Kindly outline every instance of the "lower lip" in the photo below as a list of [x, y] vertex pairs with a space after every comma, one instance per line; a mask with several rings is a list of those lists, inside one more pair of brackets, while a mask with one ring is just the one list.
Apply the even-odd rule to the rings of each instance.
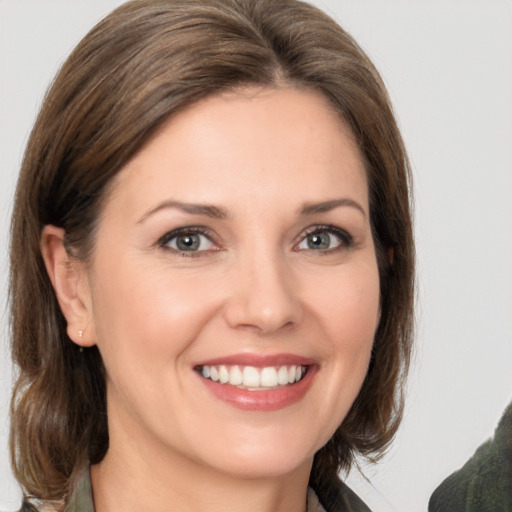
[[300, 401], [306, 395], [312, 384], [316, 371], [316, 366], [309, 366], [306, 375], [297, 383], [266, 391], [251, 391], [226, 384], [222, 384], [206, 379], [199, 375], [199, 377], [206, 387], [210, 391], [219, 399], [237, 408], [249, 411], [274, 411], [282, 409]]

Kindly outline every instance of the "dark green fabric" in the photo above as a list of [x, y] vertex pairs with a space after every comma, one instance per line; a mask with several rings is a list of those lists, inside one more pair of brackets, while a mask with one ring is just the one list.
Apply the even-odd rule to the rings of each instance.
[[[90, 479], [89, 468], [86, 468], [82, 473], [78, 479], [75, 488], [72, 493], [64, 512], [95, 512]], [[27, 501], [25, 499], [19, 512], [38, 512], [38, 508]]]
[[473, 457], [458, 471], [449, 476], [434, 492], [430, 498], [428, 512], [512, 512], [512, 402], [507, 408], [500, 421], [493, 439], [486, 442], [478, 448]]
[[[362, 502], [352, 490], [338, 479], [334, 477], [327, 481], [319, 481], [312, 477], [312, 486], [321, 504], [327, 512], [371, 512], [369, 508]], [[95, 512], [92, 494], [89, 470], [88, 467], [81, 475], [65, 509], [65, 512]], [[25, 502], [20, 512], [37, 512], [37, 509]]]
[[367, 506], [353, 491], [336, 476], [318, 478], [313, 473], [310, 478], [310, 485], [314, 490], [320, 502], [327, 512], [372, 512]]
[[22, 504], [21, 508], [19, 512], [37, 512], [37, 509], [31, 504], [25, 500], [24, 500]]
[[71, 496], [65, 509], [65, 512], [95, 512], [92, 493], [89, 468], [83, 472], [81, 477], [78, 481], [74, 492]]

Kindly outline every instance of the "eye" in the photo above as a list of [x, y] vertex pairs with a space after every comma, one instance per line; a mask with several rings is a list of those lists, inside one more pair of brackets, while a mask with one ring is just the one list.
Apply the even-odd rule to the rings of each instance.
[[173, 250], [182, 253], [194, 253], [212, 250], [218, 248], [207, 234], [205, 228], [196, 227], [194, 228], [182, 228], [170, 232], [165, 235], [159, 241], [159, 245], [164, 248]]
[[317, 226], [307, 231], [305, 235], [296, 247], [297, 250], [331, 251], [344, 247], [348, 247], [352, 245], [353, 241], [352, 237], [345, 231], [333, 226]]

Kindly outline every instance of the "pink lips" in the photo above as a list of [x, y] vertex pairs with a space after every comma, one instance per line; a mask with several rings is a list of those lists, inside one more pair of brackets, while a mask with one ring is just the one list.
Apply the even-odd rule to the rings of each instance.
[[215, 366], [220, 365], [245, 367], [250, 366], [258, 368], [267, 367], [294, 366], [307, 367], [306, 373], [299, 382], [265, 390], [259, 390], [255, 391], [213, 381], [203, 377], [198, 373], [198, 378], [215, 397], [239, 409], [250, 411], [275, 411], [291, 405], [301, 400], [310, 388], [319, 366], [311, 359], [291, 354], [264, 355], [246, 354], [239, 354], [214, 359], [202, 362], [195, 366], [196, 371], [204, 366]]
[[236, 365], [260, 367], [268, 366], [291, 365], [296, 365], [309, 366], [315, 364], [315, 363], [312, 359], [292, 354], [261, 355], [244, 353], [242, 354], [232, 355], [200, 362], [195, 366], [212, 365], [218, 365], [222, 364], [227, 365]]

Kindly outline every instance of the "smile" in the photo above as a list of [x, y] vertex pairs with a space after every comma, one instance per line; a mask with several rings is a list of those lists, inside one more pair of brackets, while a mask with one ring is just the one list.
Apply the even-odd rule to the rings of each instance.
[[262, 367], [235, 365], [208, 365], [204, 364], [195, 368], [204, 378], [217, 383], [224, 384], [251, 391], [265, 391], [295, 384], [303, 379], [307, 372], [308, 366], [296, 365], [266, 366]]
[[236, 408], [247, 411], [270, 412], [282, 409], [302, 401], [315, 381], [320, 367], [317, 360], [294, 354], [282, 354], [262, 355], [245, 353], [239, 354], [225, 355], [211, 360], [198, 362], [193, 368], [206, 390], [210, 392], [215, 398]]

